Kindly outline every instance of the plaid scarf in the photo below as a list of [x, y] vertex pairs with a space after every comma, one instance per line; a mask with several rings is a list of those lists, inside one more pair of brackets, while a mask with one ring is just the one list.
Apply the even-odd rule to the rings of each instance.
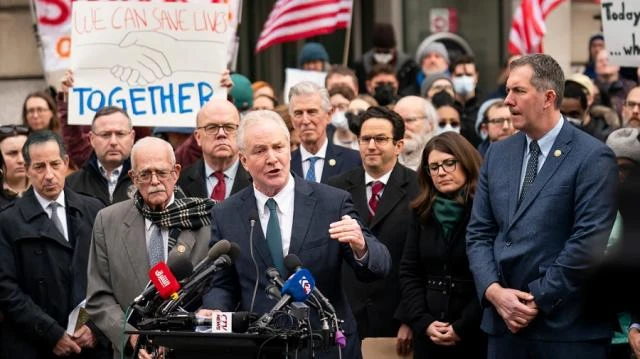
[[216, 202], [208, 198], [202, 198], [186, 197], [177, 186], [174, 192], [175, 198], [173, 203], [161, 211], [152, 211], [144, 201], [138, 190], [134, 195], [134, 202], [136, 207], [143, 217], [149, 220], [154, 224], [160, 227], [170, 229], [177, 228], [181, 230], [186, 229], [196, 230], [211, 223], [210, 211]]

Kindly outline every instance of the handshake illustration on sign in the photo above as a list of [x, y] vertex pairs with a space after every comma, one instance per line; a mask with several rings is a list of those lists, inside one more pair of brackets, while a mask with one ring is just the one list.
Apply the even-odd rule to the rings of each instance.
[[[211, 41], [189, 40], [180, 40], [166, 34], [152, 31], [137, 31], [128, 33], [119, 43], [96, 43], [81, 45], [87, 53], [105, 54], [105, 49], [109, 56], [97, 56], [92, 60], [93, 64], [89, 66], [83, 66], [84, 69], [106, 69], [117, 79], [131, 86], [144, 86], [170, 76], [177, 72], [189, 72], [216, 73], [212, 68], [211, 60], [215, 55], [215, 46], [221, 42]], [[197, 53], [193, 53], [194, 46], [198, 49]], [[88, 47], [96, 50], [87, 49]]]

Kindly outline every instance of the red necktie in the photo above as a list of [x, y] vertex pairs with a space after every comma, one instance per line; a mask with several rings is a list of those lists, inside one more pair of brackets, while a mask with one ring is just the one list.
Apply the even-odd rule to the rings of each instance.
[[384, 188], [384, 184], [380, 181], [376, 181], [371, 184], [371, 189], [372, 193], [371, 197], [369, 201], [370, 217], [373, 217], [375, 214], [379, 203], [380, 197], [380, 193], [383, 189]]
[[226, 190], [225, 177], [223, 172], [216, 171], [211, 175], [217, 178], [217, 183], [214, 187], [211, 194], [210, 198], [214, 200], [221, 201], [225, 199]]

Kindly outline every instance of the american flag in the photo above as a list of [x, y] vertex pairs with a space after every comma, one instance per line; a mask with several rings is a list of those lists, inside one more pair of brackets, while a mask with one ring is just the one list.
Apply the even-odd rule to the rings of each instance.
[[508, 49], [511, 54], [521, 54], [542, 53], [542, 39], [546, 32], [545, 20], [548, 14], [564, 0], [522, 0], [520, 6], [514, 14], [509, 39]]
[[278, 0], [270, 14], [261, 33], [256, 46], [256, 53], [276, 44], [330, 33], [340, 28], [345, 28], [349, 26], [351, 18], [352, 0]]

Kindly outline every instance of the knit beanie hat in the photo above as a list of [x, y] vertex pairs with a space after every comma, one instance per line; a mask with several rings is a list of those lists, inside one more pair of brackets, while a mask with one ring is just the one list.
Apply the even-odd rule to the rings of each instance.
[[251, 85], [251, 83], [248, 78], [238, 73], [230, 74], [233, 82], [233, 86], [230, 92], [231, 97], [233, 98], [233, 103], [240, 113], [251, 108], [253, 105], [253, 91]]
[[396, 43], [394, 29], [392, 25], [387, 23], [378, 23], [374, 25], [372, 35], [373, 47], [387, 49], [396, 48]]
[[640, 129], [636, 128], [621, 128], [614, 131], [608, 136], [606, 143], [613, 151], [618, 158], [627, 158], [639, 164], [640, 164]]
[[438, 73], [434, 74], [431, 74], [427, 76], [423, 82], [421, 89], [421, 96], [426, 98], [428, 90], [431, 88], [435, 81], [442, 79], [445, 79], [451, 83], [451, 84], [453, 88], [453, 84], [452, 81], [449, 76], [443, 73]]
[[304, 45], [299, 55], [298, 60], [298, 67], [301, 68], [305, 63], [318, 60], [325, 62], [329, 62], [329, 56], [326, 50], [322, 44], [315, 42], [309, 42]]
[[437, 53], [441, 55], [448, 64], [450, 64], [449, 54], [444, 44], [436, 41], [426, 44], [423, 42], [419, 47], [416, 53], [416, 61], [419, 66], [422, 64], [422, 60], [430, 53]]
[[475, 126], [475, 129], [478, 134], [484, 139], [488, 136], [482, 132], [481, 129], [481, 125], [483, 122], [485, 115], [485, 114], [489, 108], [490, 107], [494, 104], [498, 102], [504, 101], [504, 99], [502, 98], [495, 98], [487, 100], [486, 101], [482, 103], [478, 110], [477, 115]]

